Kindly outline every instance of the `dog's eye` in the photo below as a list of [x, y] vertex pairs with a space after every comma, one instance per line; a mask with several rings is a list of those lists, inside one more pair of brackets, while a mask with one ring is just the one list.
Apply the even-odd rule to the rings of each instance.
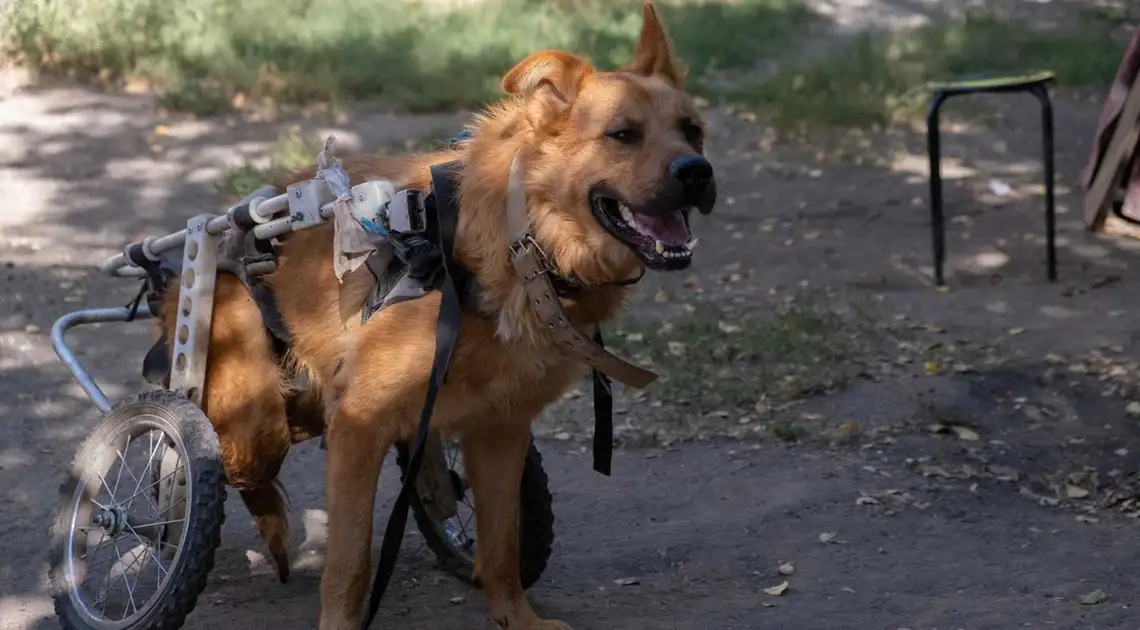
[[624, 144], [631, 144], [637, 142], [640, 138], [640, 132], [633, 127], [625, 126], [608, 129], [605, 133], [606, 137], [616, 140]]
[[695, 146], [700, 144], [703, 139], [703, 131], [699, 123], [692, 119], [686, 118], [681, 121], [681, 129], [688, 141]]

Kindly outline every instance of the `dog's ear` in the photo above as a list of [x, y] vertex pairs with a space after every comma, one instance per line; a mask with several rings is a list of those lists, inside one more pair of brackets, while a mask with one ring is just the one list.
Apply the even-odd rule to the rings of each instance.
[[550, 49], [533, 53], [514, 66], [501, 80], [501, 87], [507, 94], [523, 94], [531, 99], [530, 111], [533, 124], [539, 125], [550, 120], [563, 117], [569, 110], [580, 91], [583, 80], [596, 71], [586, 59], [561, 50]]
[[677, 88], [682, 88], [685, 80], [685, 70], [673, 56], [668, 37], [661, 23], [651, 0], [646, 0], [644, 4], [643, 17], [643, 24], [632, 61], [622, 68], [624, 71], [645, 76], [658, 75]]

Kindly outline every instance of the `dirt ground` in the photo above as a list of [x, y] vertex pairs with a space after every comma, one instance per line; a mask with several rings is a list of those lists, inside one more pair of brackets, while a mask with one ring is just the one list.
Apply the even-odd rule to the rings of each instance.
[[[932, 283], [923, 135], [911, 132], [828, 135], [807, 147], [778, 139], [762, 121], [722, 108], [712, 108], [710, 150], [723, 196], [715, 214], [694, 226], [701, 240], [691, 275], [647, 278], [632, 310], [663, 325], [690, 304], [718, 304], [727, 323], [798, 301], [840, 315], [867, 343], [844, 360], [857, 368], [825, 391], [774, 406], [698, 412], [656, 394], [622, 397], [620, 431], [631, 446], [618, 451], [613, 478], [592, 474], [584, 444], [588, 397], [570, 397], [546, 414], [537, 430], [555, 498], [557, 540], [551, 564], [530, 595], [538, 610], [582, 629], [882, 628], [886, 629], [1135, 628], [1140, 589], [1140, 422], [1127, 406], [1138, 394], [1135, 312], [1140, 312], [1140, 280], [1130, 276], [1140, 246], [1134, 241], [1088, 235], [1082, 228], [1078, 179], [1096, 123], [1099, 96], [1056, 94], [1060, 282], [1045, 281], [1038, 110], [1029, 97], [999, 99], [985, 116], [943, 126], [951, 289], [937, 292]], [[76, 448], [98, 417], [51, 351], [48, 332], [54, 319], [70, 309], [127, 304], [136, 290], [134, 283], [100, 277], [92, 267], [133, 238], [175, 230], [187, 217], [220, 205], [212, 185], [224, 170], [261, 157], [280, 130], [294, 123], [319, 136], [330, 131], [360, 151], [459, 127], [465, 115], [409, 118], [370, 112], [257, 121], [158, 118], [148, 97], [100, 94], [69, 85], [30, 85], [10, 70], [0, 76], [0, 441], [0, 629], [57, 628], [46, 589], [46, 533], [57, 488]], [[323, 453], [308, 443], [294, 450], [282, 474], [294, 505], [295, 579], [283, 586], [272, 578], [241, 502], [231, 500], [217, 567], [185, 628], [315, 627], [323, 541]], [[479, 593], [434, 569], [423, 540], [411, 532], [377, 628], [492, 628]], [[140, 365], [149, 337], [145, 325], [114, 325], [74, 333], [74, 344], [113, 398], [141, 388]], [[396, 483], [388, 465], [376, 517], [386, 518]], [[664, 438], [636, 439], [657, 424], [681, 427]], [[764, 592], [786, 579], [790, 587], [779, 597]]]

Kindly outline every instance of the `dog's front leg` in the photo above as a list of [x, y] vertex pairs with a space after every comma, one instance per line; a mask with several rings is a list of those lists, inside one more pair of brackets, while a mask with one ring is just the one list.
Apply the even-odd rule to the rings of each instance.
[[379, 411], [382, 407], [365, 388], [352, 387], [347, 389], [330, 421], [326, 438], [327, 460], [326, 487], [326, 506], [328, 517], [328, 539], [326, 563], [321, 584], [320, 630], [359, 630], [362, 622], [362, 608], [366, 590], [369, 585], [374, 502], [382, 462], [394, 439], [389, 418]]
[[477, 506], [475, 512], [477, 528], [476, 555], [476, 574], [486, 595], [491, 616], [500, 627], [512, 630], [571, 630], [570, 626], [558, 621], [540, 619], [527, 600], [519, 576], [519, 492], [522, 472], [530, 440], [529, 422], [517, 426], [477, 428], [463, 437], [462, 444], [465, 466]]

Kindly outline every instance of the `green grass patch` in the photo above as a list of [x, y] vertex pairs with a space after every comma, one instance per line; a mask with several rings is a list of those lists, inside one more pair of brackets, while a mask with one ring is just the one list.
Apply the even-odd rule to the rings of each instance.
[[318, 138], [305, 135], [299, 129], [290, 129], [280, 134], [268, 151], [269, 165], [265, 170], [248, 163], [226, 171], [215, 185], [216, 190], [229, 201], [236, 201], [270, 181], [272, 177], [299, 169], [316, 163], [316, 156], [324, 145]]
[[990, 14], [973, 14], [958, 22], [931, 24], [906, 33], [863, 33], [808, 64], [783, 67], [774, 75], [734, 91], [732, 99], [771, 111], [778, 125], [789, 130], [820, 126], [845, 127], [881, 125], [912, 118], [924, 110], [928, 96], [923, 87], [926, 82], [982, 72], [1025, 73], [1043, 69], [1055, 72], [1059, 84], [1071, 86], [1107, 85], [1112, 80], [1125, 47], [1113, 33], [1116, 26], [1103, 19], [1083, 19], [1063, 30], [1039, 32]]
[[661, 376], [653, 386], [653, 395], [669, 403], [686, 406], [698, 414], [750, 411], [762, 400], [775, 404], [824, 392], [840, 385], [851, 375], [849, 360], [859, 347], [859, 335], [835, 314], [808, 306], [791, 306], [760, 316], [729, 315], [709, 305], [704, 305], [660, 323], [627, 319], [610, 343], [622, 354], [652, 363]]
[[[640, 24], [641, 2], [598, 0], [492, 0], [454, 9], [400, 0], [20, 0], [0, 10], [0, 52], [39, 69], [114, 84], [130, 78], [143, 78], [165, 94], [167, 106], [207, 113], [223, 109], [240, 100], [253, 103], [341, 102], [375, 97], [415, 112], [478, 106], [499, 96], [498, 78], [522, 57], [540, 48], [559, 47], [587, 54], [602, 68], [613, 68], [629, 59]], [[815, 17], [797, 0], [660, 0], [659, 9], [680, 54], [697, 77], [711, 70], [747, 67], [793, 43]]]

